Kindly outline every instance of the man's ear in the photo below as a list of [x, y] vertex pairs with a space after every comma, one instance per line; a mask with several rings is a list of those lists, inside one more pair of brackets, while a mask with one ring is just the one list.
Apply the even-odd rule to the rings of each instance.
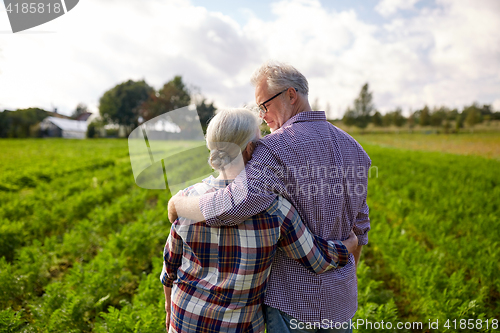
[[290, 104], [295, 104], [298, 100], [298, 93], [295, 88], [289, 88], [287, 92], [288, 96], [289, 96]]

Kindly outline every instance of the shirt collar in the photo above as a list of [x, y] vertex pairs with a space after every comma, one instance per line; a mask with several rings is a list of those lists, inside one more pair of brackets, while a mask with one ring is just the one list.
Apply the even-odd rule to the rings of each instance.
[[218, 179], [210, 175], [210, 176], [204, 179], [203, 180], [202, 182], [217, 189], [219, 189], [227, 187], [233, 180], [233, 179], [227, 180], [229, 179], [223, 180], [225, 179]]
[[310, 121], [325, 121], [327, 120], [326, 115], [324, 111], [303, 111], [292, 117], [281, 126], [283, 127], [288, 126], [292, 124], [292, 123]]

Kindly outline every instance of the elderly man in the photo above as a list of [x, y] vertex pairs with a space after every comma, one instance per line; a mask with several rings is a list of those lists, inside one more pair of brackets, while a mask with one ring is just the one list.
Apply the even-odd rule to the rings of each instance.
[[357, 309], [357, 289], [356, 268], [362, 248], [368, 241], [367, 233], [370, 229], [369, 210], [366, 203], [367, 189], [367, 175], [371, 160], [361, 146], [349, 135], [328, 122], [323, 111], [312, 111], [308, 99], [308, 83], [305, 77], [292, 66], [279, 63], [265, 63], [254, 74], [251, 81], [255, 86], [255, 97], [263, 118], [271, 129], [271, 133], [257, 143], [253, 156], [242, 173], [226, 188], [197, 198], [175, 196], [169, 203], [169, 217], [172, 222], [178, 215], [200, 221], [205, 220], [210, 227], [235, 225], [268, 208], [278, 194], [291, 201], [313, 234], [328, 240], [340, 240], [347, 239], [352, 229], [358, 237], [359, 245], [354, 255], [350, 255], [348, 264], [342, 268], [319, 275], [313, 274], [297, 263], [278, 252], [274, 260], [265, 299], [267, 328], [268, 332], [329, 332], [351, 332], [350, 322]]

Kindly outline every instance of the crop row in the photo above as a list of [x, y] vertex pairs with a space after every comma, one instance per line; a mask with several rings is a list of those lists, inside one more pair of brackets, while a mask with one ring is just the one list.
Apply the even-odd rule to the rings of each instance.
[[129, 190], [133, 184], [129, 172], [130, 168], [126, 165], [119, 165], [115, 168], [103, 170], [105, 171], [96, 175], [102, 177], [100, 183], [95, 176], [96, 172], [89, 174], [84, 178], [78, 178], [73, 183], [72, 179], [58, 180], [49, 184], [44, 184], [29, 196], [3, 204], [0, 212], [2, 220], [0, 238], [0, 255], [5, 256], [9, 261], [13, 260], [16, 250], [30, 244], [35, 240], [40, 240], [50, 236], [62, 236], [77, 221], [85, 217], [94, 209], [100, 205], [110, 202], [119, 195]]
[[[156, 281], [156, 299], [162, 294], [158, 278], [160, 271], [155, 271], [151, 261], [153, 257], [161, 258], [162, 247], [169, 231], [169, 227], [164, 204], [157, 204], [155, 209], [142, 211], [142, 213], [135, 216], [136, 220], [124, 225], [119, 232], [111, 233], [106, 241], [95, 256], [88, 262], [75, 262], [73, 266], [61, 280], [53, 282], [46, 287], [44, 296], [28, 306], [32, 316], [32, 323], [26, 327], [28, 331], [37, 332], [88, 332], [93, 330], [96, 321], [103, 312], [109, 312], [111, 307], [120, 309], [132, 303], [141, 281], [145, 279], [151, 279]], [[161, 327], [163, 321], [156, 319], [155, 328]], [[140, 320], [135, 318], [135, 326]]]
[[393, 294], [399, 309], [399, 315], [407, 320], [425, 321], [432, 319], [444, 320], [451, 318], [495, 318], [498, 314], [498, 298], [500, 287], [500, 268], [496, 259], [500, 253], [497, 246], [499, 234], [498, 223], [498, 200], [500, 177], [494, 172], [500, 165], [495, 161], [434, 153], [413, 152], [366, 146], [374, 164], [379, 168], [379, 177], [369, 181], [369, 202], [372, 224], [368, 257], [370, 265], [375, 268], [374, 278], [382, 281], [389, 294]]
[[[161, 261], [162, 248], [169, 231], [166, 212], [166, 192], [141, 189], [134, 185], [129, 159], [120, 157], [109, 163], [89, 167], [85, 161], [79, 161], [70, 167], [63, 177], [52, 176], [32, 187], [21, 186], [17, 191], [0, 191], [1, 208], [0, 247], [4, 253], [0, 254], [0, 319], [0, 331], [52, 332], [91, 331], [98, 320], [101, 330], [106, 327], [106, 315], [111, 307], [119, 309], [132, 302], [137, 292], [144, 289], [144, 284], [149, 280], [150, 288], [155, 288], [154, 295], [161, 300], [162, 290], [158, 281], [159, 271], [152, 274], [154, 257]], [[162, 320], [155, 319], [154, 326], [162, 328]], [[123, 152], [123, 142], [116, 141], [118, 150]], [[52, 161], [55, 165], [64, 161]], [[163, 200], [158, 206], [157, 200]]]

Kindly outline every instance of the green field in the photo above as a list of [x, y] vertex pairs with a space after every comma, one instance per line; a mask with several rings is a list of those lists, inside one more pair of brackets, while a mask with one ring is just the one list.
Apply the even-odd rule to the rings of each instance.
[[[126, 140], [0, 140], [0, 332], [164, 332], [164, 295], [159, 279], [163, 248], [169, 229], [166, 209], [168, 200], [165, 191], [140, 189], [135, 185], [130, 165]], [[492, 319], [500, 320], [500, 173], [500, 160], [475, 156], [466, 156], [417, 150], [403, 150], [361, 135], [358, 139], [371, 157], [373, 166], [368, 193], [372, 230], [358, 270], [359, 292], [359, 308], [356, 318], [377, 322], [422, 322], [425, 329], [389, 330], [359, 328], [357, 332], [426, 331], [428, 322], [439, 320], [440, 332], [498, 332], [492, 325]], [[464, 319], [482, 320], [482, 329], [459, 328]], [[443, 327], [449, 318], [450, 329]]]
[[359, 142], [375, 144], [386, 147], [400, 148], [407, 149], [425, 151], [445, 152], [462, 155], [471, 155], [500, 160], [500, 132], [485, 132], [483, 133], [438, 134], [404, 133], [387, 133], [356, 135], [355, 137]]

